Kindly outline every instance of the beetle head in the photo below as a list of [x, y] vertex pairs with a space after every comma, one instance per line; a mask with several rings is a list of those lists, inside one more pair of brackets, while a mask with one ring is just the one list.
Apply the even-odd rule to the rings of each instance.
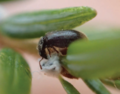
[[43, 37], [41, 37], [38, 43], [38, 47], [39, 55], [44, 58], [47, 59], [47, 56], [45, 50], [45, 41]]

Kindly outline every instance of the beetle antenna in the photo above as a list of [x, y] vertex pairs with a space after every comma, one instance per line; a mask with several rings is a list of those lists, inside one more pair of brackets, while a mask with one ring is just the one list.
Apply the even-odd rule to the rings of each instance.
[[43, 59], [43, 56], [42, 58], [39, 62], [40, 69], [42, 69], [42, 67], [40, 63]]

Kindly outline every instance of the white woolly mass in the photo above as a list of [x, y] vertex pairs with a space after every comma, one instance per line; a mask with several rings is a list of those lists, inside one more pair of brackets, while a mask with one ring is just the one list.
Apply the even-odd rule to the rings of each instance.
[[58, 74], [60, 74], [62, 69], [61, 65], [59, 61], [59, 57], [57, 55], [53, 55], [47, 60], [43, 59], [40, 63], [42, 67], [41, 71], [45, 73], [45, 75], [51, 76], [55, 76], [56, 77], [60, 75]]

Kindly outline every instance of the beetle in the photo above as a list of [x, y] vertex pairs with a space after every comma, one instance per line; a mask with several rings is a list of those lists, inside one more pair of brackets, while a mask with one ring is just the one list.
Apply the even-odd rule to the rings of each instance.
[[75, 30], [60, 30], [62, 31], [58, 31], [47, 33], [43, 38], [42, 36], [38, 44], [38, 49], [40, 56], [46, 59], [48, 59], [48, 55], [47, 57], [48, 53], [50, 55], [52, 51], [50, 51], [51, 48], [56, 52], [59, 54], [64, 55], [66, 55], [67, 51], [67, 47], [68, 47], [70, 43], [78, 39], [85, 39], [86, 37], [87, 36], [82, 33]]
[[[82, 39], [87, 39], [86, 35], [78, 31], [74, 30], [63, 30], [59, 31], [56, 31], [47, 33], [45, 36], [41, 37], [38, 43], [38, 48], [39, 54], [42, 58], [39, 63], [40, 65], [41, 70], [42, 68], [42, 67], [40, 63], [43, 58], [46, 59], [47, 59], [51, 58], [53, 53], [55, 53], [59, 56], [65, 56], [67, 53], [67, 49], [70, 44], [71, 43], [75, 41], [75, 40]], [[68, 73], [66, 69], [63, 67], [62, 66], [61, 74], [69, 78], [75, 78], [75, 77]]]

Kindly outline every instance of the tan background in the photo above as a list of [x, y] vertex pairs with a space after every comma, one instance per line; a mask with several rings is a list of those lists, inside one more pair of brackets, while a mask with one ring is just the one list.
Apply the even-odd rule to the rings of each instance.
[[[96, 9], [98, 14], [94, 19], [88, 22], [84, 25], [83, 26], [91, 25], [91, 24], [96, 27], [96, 25], [100, 25], [102, 27], [106, 26], [108, 27], [112, 26], [119, 27], [120, 25], [120, 0], [28, 0], [24, 1], [14, 2], [5, 3], [1, 3], [1, 5], [5, 8], [8, 13], [8, 16], [11, 15], [21, 12], [26, 11], [31, 11], [45, 9], [51, 9], [68, 7], [81, 6], [88, 6], [92, 7]], [[55, 78], [44, 76], [40, 71], [38, 63], [38, 58], [35, 57], [29, 54], [25, 53], [23, 53], [23, 55], [26, 59], [30, 65], [32, 72], [33, 76], [32, 85], [32, 94], [66, 94], [66, 93], [58, 80]], [[95, 94], [81, 81], [83, 80], [69, 80], [81, 93], [82, 94]], [[111, 94], [120, 94], [120, 91], [116, 89], [106, 87], [111, 91]]]

